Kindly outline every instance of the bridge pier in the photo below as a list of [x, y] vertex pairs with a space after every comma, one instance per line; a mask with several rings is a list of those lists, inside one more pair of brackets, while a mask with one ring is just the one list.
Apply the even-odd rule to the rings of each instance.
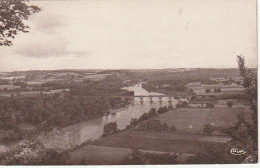
[[172, 97], [170, 95], [168, 98], [168, 102], [172, 102]]
[[159, 103], [162, 103], [162, 96], [158, 96], [159, 100]]
[[150, 99], [150, 103], [154, 103], [153, 102], [152, 98], [154, 97], [149, 97]]
[[140, 100], [141, 104], [143, 104], [144, 100], [143, 102], [144, 97], [139, 97], [141, 101]]
[[131, 104], [134, 105], [135, 98], [134, 97], [130, 97], [131, 99]]

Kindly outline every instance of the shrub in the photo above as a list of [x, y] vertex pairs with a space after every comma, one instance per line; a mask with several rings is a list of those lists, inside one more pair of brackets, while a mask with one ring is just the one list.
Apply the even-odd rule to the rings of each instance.
[[188, 103], [185, 101], [182, 102], [182, 107], [188, 107]]
[[161, 131], [163, 128], [162, 123], [158, 120], [148, 120], [146, 123], [147, 130]]
[[148, 113], [144, 113], [138, 120], [140, 122], [141, 122], [148, 119], [149, 117]]
[[130, 123], [131, 126], [136, 126], [138, 123], [138, 119], [137, 118], [133, 118]]
[[219, 88], [213, 90], [215, 91], [213, 92], [217, 93], [221, 93], [221, 89]]
[[128, 125], [124, 128], [127, 129], [129, 129], [133, 127], [132, 125]]
[[157, 113], [155, 108], [151, 108], [149, 112], [148, 113], [149, 117], [152, 117], [157, 116]]
[[180, 108], [181, 107], [181, 103], [177, 103], [175, 106], [177, 107], [175, 108]]
[[175, 131], [177, 131], [176, 127], [173, 125], [171, 127], [170, 125], [170, 130], [174, 132]]
[[167, 123], [162, 123], [162, 130], [167, 130], [169, 128]]
[[149, 120], [147, 123], [147, 127], [149, 130], [160, 131], [167, 130], [168, 129], [168, 125], [165, 123], [160, 122], [162, 121], [156, 120]]
[[103, 133], [102, 137], [103, 136], [107, 136], [106, 135], [112, 134], [118, 131], [117, 123], [116, 122], [112, 122], [107, 124], [104, 126]]
[[168, 106], [168, 110], [173, 110], [173, 106], [171, 104]]
[[181, 102], [180, 102], [176, 104], [176, 108], [188, 108], [188, 103], [185, 101]]
[[158, 114], [161, 114], [167, 112], [167, 107], [166, 106], [164, 107], [160, 107], [158, 110]]
[[214, 106], [214, 104], [212, 103], [206, 103], [206, 107], [209, 108], [213, 108]]
[[168, 125], [166, 123], [162, 123], [161, 121], [153, 119], [154, 120], [149, 120], [145, 122], [141, 123], [140, 122], [139, 128], [142, 130], [159, 131], [167, 130], [168, 129]]
[[206, 93], [210, 93], [212, 91], [210, 89], [206, 89], [205, 91]]
[[127, 94], [130, 96], [134, 96], [134, 91], [131, 91]]
[[191, 89], [188, 90], [189, 94], [194, 94], [195, 93], [193, 89], [189, 88]]
[[216, 128], [208, 123], [206, 123], [205, 125], [204, 123], [203, 130], [203, 134], [207, 135], [211, 135], [215, 129]]
[[142, 122], [138, 124], [137, 129], [138, 130], [143, 131], [147, 129], [146, 127], [146, 123]]
[[233, 105], [233, 101], [227, 101], [227, 106], [231, 108]]

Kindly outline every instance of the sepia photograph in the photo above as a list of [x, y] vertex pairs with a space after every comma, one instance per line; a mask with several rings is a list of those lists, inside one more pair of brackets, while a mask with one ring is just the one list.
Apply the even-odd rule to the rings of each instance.
[[81, 0], [0, 0], [0, 166], [10, 165], [14, 166], [45, 165], [121, 165], [201, 165], [232, 164], [258, 166], [258, 124], [257, 75], [258, 65], [257, 0]]

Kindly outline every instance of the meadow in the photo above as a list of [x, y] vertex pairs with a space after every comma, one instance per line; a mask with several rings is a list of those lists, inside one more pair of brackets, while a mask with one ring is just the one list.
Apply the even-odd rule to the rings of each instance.
[[237, 117], [239, 114], [243, 114], [247, 116], [251, 115], [251, 111], [249, 106], [246, 106], [242, 107], [231, 107], [233, 108], [225, 107], [203, 108], [180, 108], [163, 114], [156, 117], [155, 119], [157, 119], [163, 122], [168, 124], [170, 126], [174, 125], [177, 129], [177, 131], [185, 132], [200, 133], [201, 133], [203, 125], [207, 123], [216, 126], [229, 127], [234, 125], [238, 121]]

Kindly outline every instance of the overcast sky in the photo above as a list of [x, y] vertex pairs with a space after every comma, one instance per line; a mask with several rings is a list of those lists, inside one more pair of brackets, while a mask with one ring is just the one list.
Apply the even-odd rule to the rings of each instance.
[[107, 69], [128, 68], [194, 68], [198, 67], [205, 68], [232, 68], [237, 67], [236, 58], [236, 54], [243, 54], [246, 58], [246, 65], [250, 67], [257, 67], [256, 20], [256, 4], [255, 0], [166, 0], [163, 1], [154, 0], [101, 0], [89, 1], [36, 1], [30, 2], [42, 8], [41, 12], [30, 17], [27, 23], [31, 26], [30, 33], [20, 33], [13, 42], [13, 47], [0, 47], [0, 71], [28, 70], [47, 69], [96, 69], [103, 68]]

